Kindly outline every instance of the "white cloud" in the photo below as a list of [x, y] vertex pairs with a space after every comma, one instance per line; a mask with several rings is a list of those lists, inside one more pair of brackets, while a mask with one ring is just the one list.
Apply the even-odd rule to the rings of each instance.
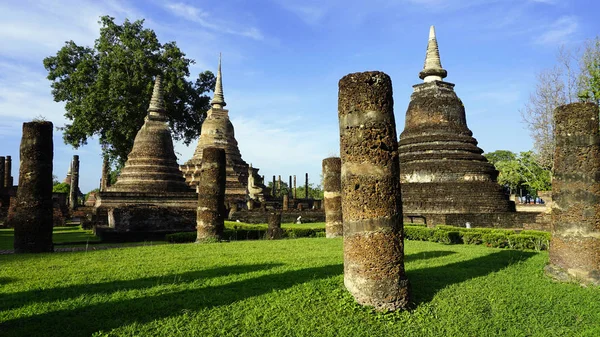
[[571, 38], [574, 33], [576, 33], [579, 27], [578, 19], [574, 16], [562, 16], [555, 21], [551, 24], [544, 28], [544, 32], [540, 34], [539, 38], [536, 39], [536, 43], [544, 45], [556, 46], [562, 44], [566, 43]]
[[264, 40], [264, 37], [258, 28], [250, 26], [251, 27], [241, 27], [233, 22], [227, 22], [197, 7], [178, 2], [168, 2], [164, 4], [165, 8], [175, 15], [198, 24], [202, 27], [218, 33], [219, 32], [246, 37], [256, 40]]

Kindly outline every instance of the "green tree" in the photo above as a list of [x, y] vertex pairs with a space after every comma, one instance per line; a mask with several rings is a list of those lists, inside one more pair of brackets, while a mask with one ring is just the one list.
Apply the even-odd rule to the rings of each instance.
[[515, 160], [517, 156], [516, 154], [510, 151], [506, 150], [498, 150], [488, 153], [484, 154], [484, 155], [489, 162], [494, 165], [498, 162], [503, 161], [508, 161]]
[[116, 24], [111, 16], [103, 16], [100, 20], [100, 34], [93, 47], [83, 47], [70, 40], [53, 56], [45, 58], [43, 62], [48, 74], [47, 78], [52, 82], [52, 92], [55, 101], [65, 102], [65, 117], [71, 122], [62, 127], [64, 142], [76, 148], [86, 144], [89, 137], [97, 136], [105, 154], [113, 161], [123, 164], [132, 147], [135, 135], [142, 125], [150, 101], [155, 75], [161, 75], [163, 80], [164, 97], [169, 116], [169, 122], [174, 138], [188, 144], [197, 137], [209, 106], [210, 98], [204, 94], [214, 89], [215, 77], [210, 71], [200, 73], [195, 82], [188, 81], [189, 67], [194, 61], [186, 57], [174, 42], [159, 43], [154, 31], [143, 27], [143, 20], [132, 22], [126, 19], [122, 25]]
[[70, 191], [70, 184], [66, 183], [63, 183], [55, 182], [53, 186], [53, 188], [52, 192], [55, 193], [67, 193], [67, 195]]
[[509, 188], [513, 194], [521, 191], [533, 195], [537, 195], [537, 191], [551, 190], [551, 179], [550, 170], [545, 168], [540, 165], [532, 151], [522, 152], [517, 155], [509, 151], [499, 150], [485, 155], [488, 160], [493, 163], [495, 167], [499, 172], [498, 183]]
[[557, 54], [557, 63], [554, 67], [540, 71], [537, 75], [537, 82], [534, 89], [524, 107], [520, 112], [534, 142], [535, 159], [544, 169], [551, 169], [553, 162], [554, 147], [553, 126], [553, 113], [558, 106], [577, 101], [590, 101], [598, 103], [600, 99], [600, 37], [586, 41], [582, 53], [580, 48], [571, 50], [561, 47]]

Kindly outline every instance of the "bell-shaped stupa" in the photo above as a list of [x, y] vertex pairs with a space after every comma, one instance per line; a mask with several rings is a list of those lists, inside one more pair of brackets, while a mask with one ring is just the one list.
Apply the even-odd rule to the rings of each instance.
[[509, 201], [502, 188], [497, 182], [498, 173], [482, 154], [483, 150], [477, 146], [477, 141], [467, 126], [464, 106], [454, 91], [454, 84], [443, 81], [448, 72], [442, 68], [434, 27], [431, 25], [424, 69], [418, 75], [425, 82], [415, 85], [406, 114], [405, 128], [400, 136], [399, 145], [400, 173], [404, 216], [414, 215], [502, 213], [514, 211], [514, 204]]
[[113, 192], [180, 192], [189, 191], [190, 187], [186, 183], [177, 163], [177, 159], [174, 152], [172, 137], [169, 129], [162, 89], [160, 76], [156, 76], [152, 97], [144, 124], [136, 135], [132, 149], [116, 183], [106, 190]]
[[226, 156], [226, 186], [225, 197], [226, 203], [238, 202], [239, 203], [245, 202], [248, 198], [248, 164], [242, 159], [238, 144], [235, 138], [234, 128], [229, 118], [228, 110], [224, 109], [226, 105], [223, 92], [221, 65], [221, 56], [219, 60], [214, 96], [211, 102], [212, 108], [207, 112], [207, 116], [202, 125], [201, 132], [196, 149], [192, 158], [180, 167], [188, 184], [195, 186], [198, 181], [201, 167], [203, 150], [208, 147], [214, 147], [224, 149]]

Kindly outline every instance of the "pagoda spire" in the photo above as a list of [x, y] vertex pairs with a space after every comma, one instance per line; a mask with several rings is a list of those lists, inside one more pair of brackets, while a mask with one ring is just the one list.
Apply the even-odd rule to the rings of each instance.
[[423, 70], [419, 74], [419, 78], [424, 80], [424, 82], [440, 81], [447, 76], [447, 71], [442, 68], [439, 52], [434, 26], [433, 25], [430, 27], [429, 36], [426, 57]]
[[219, 109], [223, 109], [223, 107], [227, 105], [224, 99], [222, 82], [221, 63], [221, 53], [219, 56], [219, 62], [215, 88], [214, 92], [214, 96], [211, 102], [212, 107], [215, 108]]
[[163, 96], [162, 83], [161, 75], [157, 75], [155, 81], [154, 85], [153, 92], [148, 110], [148, 118], [155, 120], [167, 120], [165, 104]]

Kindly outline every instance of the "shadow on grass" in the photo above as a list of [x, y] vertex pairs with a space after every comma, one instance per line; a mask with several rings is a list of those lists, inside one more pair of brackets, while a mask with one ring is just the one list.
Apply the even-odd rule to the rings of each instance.
[[170, 275], [128, 280], [115, 281], [103, 283], [84, 284], [66, 287], [59, 287], [47, 289], [12, 293], [4, 295], [0, 294], [0, 310], [6, 310], [21, 307], [31, 303], [60, 301], [78, 297], [83, 295], [87, 296], [98, 295], [107, 295], [118, 291], [137, 290], [141, 290], [151, 288], [155, 286], [163, 285], [189, 283], [193, 281], [213, 278], [230, 275], [241, 274], [274, 268], [283, 264], [251, 264], [249, 265], [243, 265], [225, 266], [209, 269]]
[[412, 293], [411, 297], [415, 307], [422, 303], [431, 301], [437, 292], [450, 285], [463, 282], [471, 279], [487, 275], [505, 268], [520, 261], [525, 261], [537, 253], [514, 250], [504, 250], [494, 253], [465, 261], [458, 262], [436, 267], [413, 270], [408, 270], [406, 274], [411, 284]]
[[[235, 302], [274, 291], [284, 289], [316, 279], [321, 279], [340, 275], [343, 271], [342, 264], [337, 264], [265, 275], [221, 285], [175, 292], [166, 294], [108, 302], [70, 309], [60, 310], [25, 318], [19, 318], [6, 321], [2, 323], [2, 329], [10, 335], [21, 336], [88, 336], [97, 331], [109, 331], [115, 328], [133, 323], [138, 323], [142, 324], [171, 316], [179, 315], [184, 311], [195, 311], [199, 309], [231, 304]], [[110, 288], [110, 282], [104, 286]], [[55, 324], [58, 322], [65, 322], [65, 324]]]
[[424, 251], [426, 252], [422, 252], [413, 254], [405, 255], [405, 262], [411, 262], [419, 260], [423, 260], [437, 258], [447, 256], [454, 254], [456, 254], [456, 252], [452, 251]]

